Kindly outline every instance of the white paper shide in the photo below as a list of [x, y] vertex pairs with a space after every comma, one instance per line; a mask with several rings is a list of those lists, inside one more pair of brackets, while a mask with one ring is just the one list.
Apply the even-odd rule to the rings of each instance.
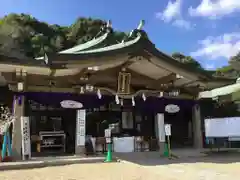
[[61, 106], [61, 107], [65, 108], [74, 109], [79, 109], [83, 107], [83, 104], [79, 102], [71, 100], [65, 100], [60, 102]]

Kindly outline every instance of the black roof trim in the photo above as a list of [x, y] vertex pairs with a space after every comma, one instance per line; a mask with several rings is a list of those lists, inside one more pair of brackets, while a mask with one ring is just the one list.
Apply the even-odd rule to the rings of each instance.
[[1, 63], [6, 64], [6, 63], [8, 64], [17, 65], [21, 65], [36, 66], [47, 67], [47, 66], [44, 61], [40, 60], [34, 60], [36, 59], [25, 57], [27, 58], [21, 58], [21, 59], [16, 57], [12, 57], [7, 55], [0, 54], [0, 65]]

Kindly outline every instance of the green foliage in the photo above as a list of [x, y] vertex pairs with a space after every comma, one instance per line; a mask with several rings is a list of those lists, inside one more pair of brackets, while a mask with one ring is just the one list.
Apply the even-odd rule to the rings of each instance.
[[227, 66], [225, 66], [216, 70], [216, 74], [219, 75], [230, 77], [238, 78], [240, 75], [240, 52], [235, 55], [236, 56], [231, 57], [229, 61], [229, 65]]
[[229, 66], [224, 66], [222, 67], [217, 69], [216, 71], [219, 72], [225, 73], [229, 72], [233, 70], [232, 66], [228, 65]]
[[232, 65], [233, 69], [234, 69], [239, 72], [239, 76], [240, 74], [240, 50], [239, 53], [234, 56], [230, 58], [230, 64]]
[[184, 64], [185, 64], [190, 67], [200, 70], [204, 70], [199, 62], [198, 62], [193, 58], [190, 56], [186, 56], [178, 52], [176, 52], [172, 54], [172, 57], [178, 61]]
[[230, 61], [235, 62], [233, 61], [240, 62], [240, 52], [235, 55], [236, 56], [231, 57]]
[[[232, 57], [230, 61], [230, 65], [226, 66], [225, 66], [214, 71], [215, 70], [205, 70], [196, 60], [189, 56], [186, 56], [178, 52], [172, 54], [172, 57], [178, 61], [185, 64], [190, 67], [194, 68], [194, 69], [202, 72], [206, 74], [206, 75], [218, 77], [236, 78], [240, 75], [239, 70], [237, 70], [237, 68], [238, 66], [240, 70], [240, 54], [239, 52], [236, 56]], [[233, 65], [234, 64], [236, 65]]]
[[[44, 55], [44, 52], [48, 53], [61, 51], [61, 50], [70, 48], [75, 45], [84, 43], [94, 38], [98, 34], [102, 27], [106, 22], [99, 19], [83, 18], [84, 17], [79, 18], [70, 26], [49, 25], [48, 23], [38, 21], [37, 19], [29, 15], [25, 14], [9, 14], [0, 20], [0, 53], [11, 54], [11, 56], [32, 57], [39, 57]], [[110, 44], [114, 44], [117, 40], [121, 41], [126, 34], [122, 32], [114, 32], [114, 37], [110, 42]]]

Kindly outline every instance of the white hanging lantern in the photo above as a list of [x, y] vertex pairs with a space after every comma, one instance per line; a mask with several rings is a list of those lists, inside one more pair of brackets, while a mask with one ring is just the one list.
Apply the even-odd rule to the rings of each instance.
[[144, 93], [143, 92], [142, 97], [143, 101], [146, 101], [146, 97]]
[[118, 95], [116, 93], [115, 97], [115, 101], [117, 105], [118, 104], [120, 103]]
[[97, 90], [97, 95], [100, 100], [102, 97], [102, 95], [100, 89]]
[[80, 94], [83, 94], [84, 92], [84, 87], [80, 87]]
[[162, 90], [159, 94], [159, 97], [163, 97], [163, 93]]
[[121, 106], [123, 106], [123, 99], [121, 99], [120, 102]]
[[23, 91], [24, 89], [24, 83], [22, 82], [18, 82], [17, 85], [17, 90], [19, 91]]
[[135, 103], [134, 96], [132, 96], [132, 106], [135, 106]]
[[93, 91], [94, 88], [95, 87], [89, 84], [87, 84], [85, 88], [86, 90], [90, 92]]

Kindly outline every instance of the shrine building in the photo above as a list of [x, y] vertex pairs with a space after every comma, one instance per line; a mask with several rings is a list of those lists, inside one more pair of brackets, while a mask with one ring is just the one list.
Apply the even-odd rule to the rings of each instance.
[[[78, 154], [83, 152], [86, 139], [91, 138], [97, 152], [105, 149], [97, 147], [104, 144], [104, 130], [111, 127], [113, 140], [114, 151], [119, 152], [147, 151], [158, 150], [163, 151], [165, 139], [164, 124], [171, 124], [171, 148], [195, 147], [200, 149], [203, 145], [203, 136], [201, 124], [201, 107], [197, 98], [200, 91], [216, 88], [232, 83], [225, 79], [216, 79], [174, 59], [170, 56], [160, 51], [148, 38], [147, 34], [142, 28], [144, 23], [142, 20], [138, 27], [129, 33], [121, 42], [117, 42], [113, 45], [109, 43], [114, 37], [114, 33], [110, 23], [103, 27], [97, 36], [85, 43], [57, 53], [47, 54], [42, 58], [27, 60], [2, 56], [0, 64], [0, 71], [10, 89], [14, 94], [13, 109], [17, 119], [14, 123], [13, 134], [13, 150], [15, 154], [21, 155], [21, 148], [26, 155], [35, 156], [56, 153]], [[26, 128], [25, 132], [21, 133], [21, 118], [23, 122], [22, 127]]]

